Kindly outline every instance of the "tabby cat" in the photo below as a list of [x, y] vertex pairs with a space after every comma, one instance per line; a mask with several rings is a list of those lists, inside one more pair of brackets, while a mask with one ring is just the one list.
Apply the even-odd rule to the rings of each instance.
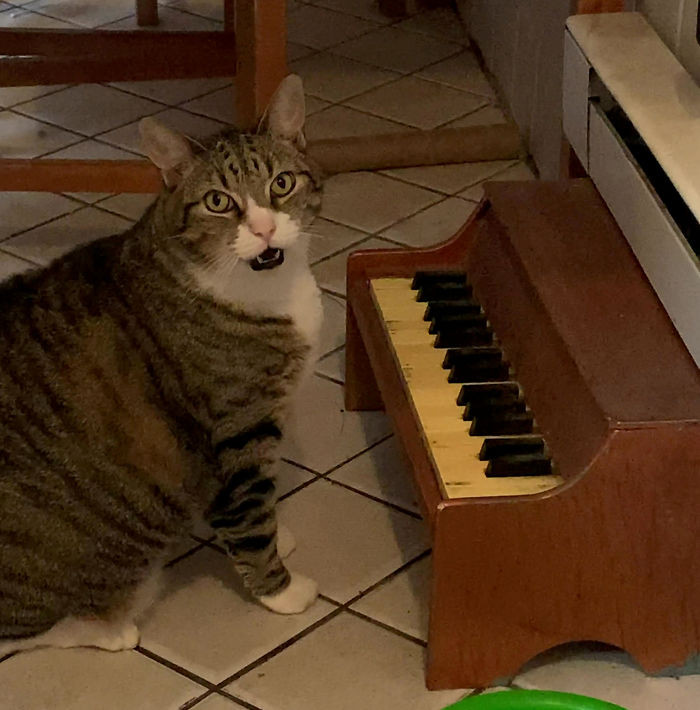
[[[316, 583], [286, 569], [279, 556], [272, 473], [290, 398], [311, 361], [321, 319], [320, 295], [307, 263], [308, 235], [304, 229], [320, 206], [320, 177], [303, 153], [304, 95], [299, 77], [285, 78], [272, 101], [257, 135], [227, 131], [199, 145], [148, 117], [140, 125], [144, 150], [163, 173], [164, 189], [133, 229], [79, 248], [40, 271], [16, 277], [0, 286], [0, 655], [37, 646], [94, 646], [118, 651], [138, 643], [137, 619], [153, 595], [154, 582], [172, 543], [181, 538], [201, 515], [210, 523], [252, 596], [279, 613], [300, 613], [316, 599]], [[289, 549], [294, 543], [288, 538], [278, 544]]]

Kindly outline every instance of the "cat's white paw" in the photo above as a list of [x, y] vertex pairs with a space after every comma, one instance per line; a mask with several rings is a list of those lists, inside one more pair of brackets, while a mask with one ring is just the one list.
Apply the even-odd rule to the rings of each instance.
[[115, 632], [97, 638], [89, 645], [110, 651], [119, 651], [133, 649], [139, 644], [140, 634], [138, 627], [133, 623], [127, 623], [113, 631]]
[[303, 612], [316, 600], [318, 593], [318, 587], [316, 582], [298, 573], [291, 573], [291, 580], [289, 585], [282, 591], [276, 594], [262, 596], [258, 598], [261, 603], [269, 609], [279, 614], [297, 614]]
[[296, 542], [294, 537], [290, 530], [285, 525], [278, 524], [277, 533], [277, 553], [280, 559], [285, 559], [296, 549]]

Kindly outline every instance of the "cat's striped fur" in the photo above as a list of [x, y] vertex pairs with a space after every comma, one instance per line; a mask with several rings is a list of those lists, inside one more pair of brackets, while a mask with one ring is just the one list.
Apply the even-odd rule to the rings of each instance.
[[[204, 515], [225, 545], [251, 593], [279, 611], [299, 611], [316, 596], [312, 584], [294, 590], [306, 598], [289, 606], [290, 575], [277, 555], [273, 481], [270, 476], [290, 396], [308, 359], [315, 329], [298, 314], [319, 299], [306, 262], [303, 226], [319, 203], [319, 177], [292, 143], [301, 127], [289, 113], [300, 88], [289, 81], [270, 113], [270, 132], [259, 136], [223, 135], [196, 152], [165, 128], [149, 123], [151, 153], [169, 185], [132, 230], [77, 249], [40, 272], [17, 277], [0, 287], [0, 653], [30, 646], [33, 638], [63, 646], [91, 643], [113, 649], [135, 644], [135, 634], [118, 635], [132, 622], [137, 591], [163, 562], [168, 546], [182, 536], [197, 517]], [[242, 248], [275, 246], [275, 232], [284, 243], [285, 262], [278, 268], [255, 272], [239, 253]], [[272, 198], [269, 183], [282, 170], [296, 174], [297, 188], [284, 202]], [[237, 207], [226, 213], [209, 212], [203, 198], [213, 190], [234, 196]], [[73, 626], [117, 621], [117, 640], [74, 630]], [[264, 238], [250, 216], [253, 204], [272, 225]]]

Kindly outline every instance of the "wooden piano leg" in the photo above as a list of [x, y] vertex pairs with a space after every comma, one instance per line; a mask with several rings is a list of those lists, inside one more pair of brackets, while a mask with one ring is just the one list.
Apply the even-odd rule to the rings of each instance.
[[[490, 570], [480, 563], [484, 547], [488, 548], [487, 556], [497, 560], [499, 555], [498, 543], [491, 549], [487, 527], [479, 533], [471, 523], [469, 505], [448, 506], [437, 510], [433, 535], [432, 582], [426, 676], [426, 686], [431, 690], [454, 688], [477, 688], [503, 684], [517, 674], [524, 664], [556, 644], [534, 632], [527, 611], [528, 598], [523, 599], [523, 615], [515, 624], [507, 620], [508, 614], [499, 614], [499, 605], [519, 588], [518, 569], [504, 573], [510, 588], [506, 592], [500, 587], [501, 579], [495, 579]], [[563, 642], [571, 639], [564, 637], [556, 640]]]
[[350, 303], [348, 303], [346, 313], [346, 370], [345, 393], [345, 406], [347, 410], [378, 410], [384, 408], [382, 400], [364, 344]]

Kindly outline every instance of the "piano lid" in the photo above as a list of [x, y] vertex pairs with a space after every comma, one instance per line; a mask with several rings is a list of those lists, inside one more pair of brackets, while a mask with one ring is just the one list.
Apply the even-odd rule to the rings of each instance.
[[[530, 284], [604, 414], [610, 420], [626, 424], [645, 421], [700, 420], [700, 373], [625, 240], [608, 238], [611, 232], [619, 234], [619, 228], [590, 180], [577, 180], [566, 183], [486, 183], [485, 190], [492, 207], [486, 216], [498, 223], [507, 235], [505, 241], [514, 252], [513, 258], [525, 271]], [[503, 299], [508, 300], [508, 284], [502, 284]], [[478, 279], [474, 274], [475, 290]]]

